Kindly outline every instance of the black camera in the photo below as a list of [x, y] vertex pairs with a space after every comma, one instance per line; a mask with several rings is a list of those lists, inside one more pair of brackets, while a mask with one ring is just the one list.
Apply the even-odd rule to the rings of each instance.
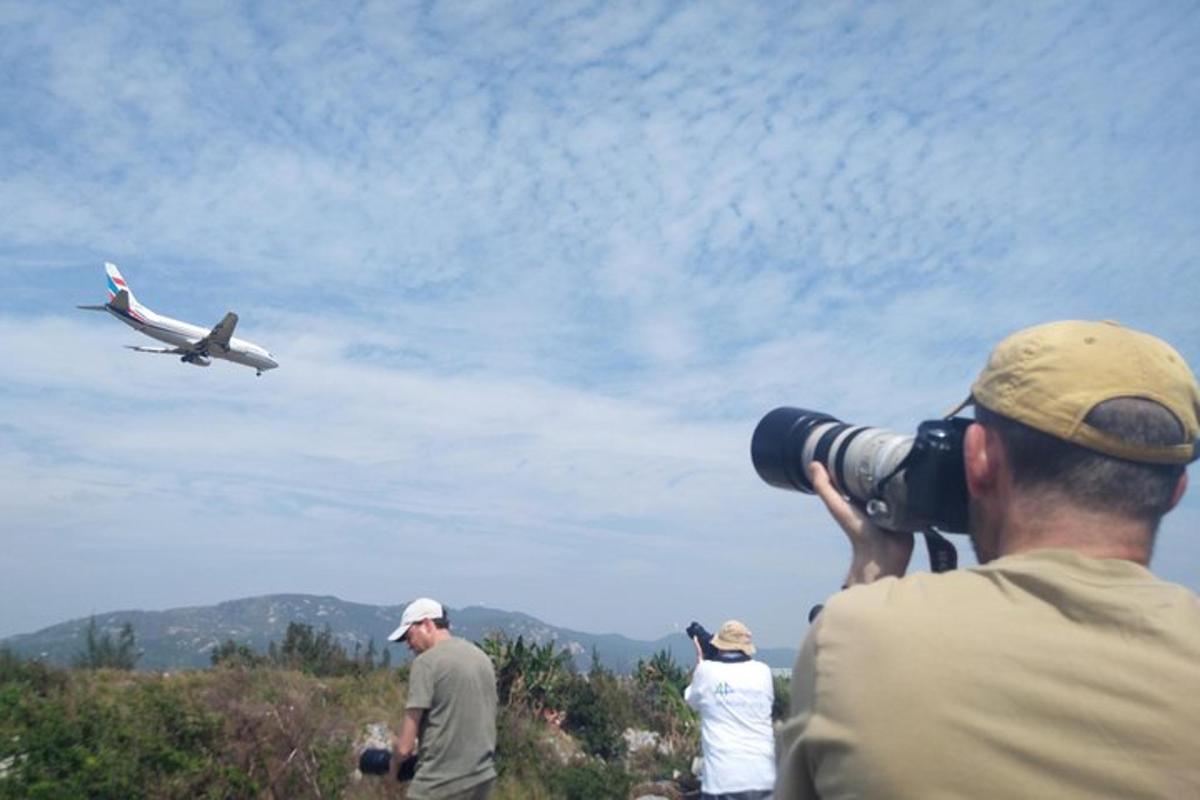
[[972, 421], [961, 417], [921, 422], [915, 435], [904, 435], [880, 428], [848, 425], [825, 413], [783, 406], [766, 414], [755, 428], [751, 444], [752, 463], [760, 477], [771, 486], [808, 493], [814, 492], [807, 473], [811, 461], [819, 461], [828, 471], [835, 486], [882, 528], [895, 531], [967, 532], [967, 494], [962, 447], [964, 432]]
[[702, 658], [705, 660], [729, 663], [736, 663], [750, 660], [750, 656], [740, 650], [723, 650], [714, 646], [712, 642], [713, 636], [699, 622], [693, 621], [686, 629], [686, 635], [697, 640], [701, 649]]
[[[387, 775], [391, 768], [392, 750], [385, 748], [369, 748], [362, 751], [359, 760], [359, 771], [365, 775]], [[413, 754], [400, 764], [397, 777], [399, 781], [410, 781], [414, 778], [417, 761], [417, 756]]]
[[696, 639], [699, 643], [703, 658], [707, 660], [716, 660], [720, 658], [721, 651], [712, 645], [712, 636], [698, 621], [694, 621], [686, 628], [686, 635], [690, 638]]

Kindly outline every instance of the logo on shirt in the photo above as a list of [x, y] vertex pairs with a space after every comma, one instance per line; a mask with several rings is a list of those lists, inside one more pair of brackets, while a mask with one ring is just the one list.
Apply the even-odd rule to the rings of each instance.
[[717, 683], [714, 689], [714, 694], [719, 697], [725, 697], [734, 693], [734, 690], [732, 686], [726, 682], [722, 681], [722, 682]]

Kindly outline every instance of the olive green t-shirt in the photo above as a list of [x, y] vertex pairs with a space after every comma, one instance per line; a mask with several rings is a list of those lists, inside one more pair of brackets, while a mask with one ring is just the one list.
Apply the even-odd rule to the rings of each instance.
[[420, 654], [413, 660], [409, 680], [406, 708], [424, 710], [419, 730], [417, 772], [407, 792], [409, 798], [440, 798], [463, 791], [495, 776], [494, 762], [497, 699], [495, 677], [490, 659], [474, 644], [458, 638], [448, 638]]
[[1040, 550], [1002, 558], [980, 567], [936, 575], [922, 573], [850, 588], [831, 599], [809, 632], [794, 666], [791, 715], [782, 731], [776, 800], [804, 798], [1200, 798], [1200, 598], [1185, 588], [1160, 580], [1136, 562], [1089, 558], [1064, 550]]

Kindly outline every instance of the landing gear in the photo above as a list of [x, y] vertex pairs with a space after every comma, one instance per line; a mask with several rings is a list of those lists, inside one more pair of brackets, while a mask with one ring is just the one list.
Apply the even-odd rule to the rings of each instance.
[[257, 371], [256, 372], [256, 377], [261, 377], [263, 373], [261, 372], [263, 371], [259, 370]]

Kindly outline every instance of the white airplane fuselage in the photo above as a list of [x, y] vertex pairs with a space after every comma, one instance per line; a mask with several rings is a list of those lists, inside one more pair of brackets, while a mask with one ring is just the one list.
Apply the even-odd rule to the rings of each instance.
[[84, 305], [78, 307], [87, 310], [105, 311], [141, 333], [169, 345], [165, 348], [133, 346], [126, 346], [135, 351], [177, 355], [186, 363], [204, 367], [208, 367], [214, 357], [254, 368], [259, 375], [280, 365], [270, 352], [257, 344], [231, 336], [239, 318], [234, 312], [228, 312], [211, 330], [158, 314], [138, 302], [116, 266], [106, 262], [108, 302], [103, 305]]
[[[109, 305], [105, 309], [112, 315], [136, 330], [154, 339], [179, 348], [189, 347], [209, 334], [209, 329], [158, 314], [141, 305], [137, 310], [121, 311]], [[256, 369], [260, 372], [278, 368], [278, 363], [265, 348], [237, 337], [231, 337], [227, 346], [214, 342], [207, 348], [207, 355], [214, 358], [221, 358]]]

